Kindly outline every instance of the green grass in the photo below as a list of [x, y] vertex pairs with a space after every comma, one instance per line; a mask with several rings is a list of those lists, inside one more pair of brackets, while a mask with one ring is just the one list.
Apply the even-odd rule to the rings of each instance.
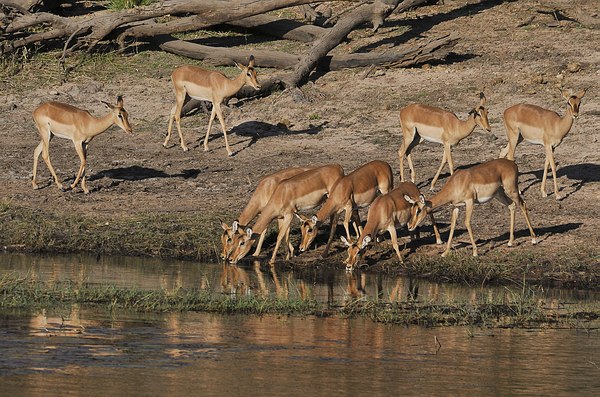
[[155, 2], [157, 0], [109, 0], [107, 7], [110, 9], [115, 10], [131, 9], [140, 6], [145, 6]]
[[313, 299], [286, 299], [248, 295], [226, 295], [195, 288], [181, 288], [170, 290], [143, 290], [135, 288], [119, 288], [112, 285], [97, 285], [69, 282], [42, 282], [34, 279], [5, 275], [0, 280], [0, 308], [35, 310], [50, 308], [63, 308], [75, 304], [105, 307], [109, 310], [132, 310], [142, 312], [169, 312], [196, 311], [229, 314], [318, 316], [365, 317], [373, 321], [391, 324], [434, 326], [447, 326], [460, 325], [490, 327], [565, 327], [590, 329], [600, 317], [600, 310], [582, 309], [557, 313], [539, 303], [536, 294], [526, 289], [498, 297], [486, 297], [477, 302], [454, 302], [435, 304], [409, 302], [389, 303], [371, 300], [356, 299], [334, 308]]

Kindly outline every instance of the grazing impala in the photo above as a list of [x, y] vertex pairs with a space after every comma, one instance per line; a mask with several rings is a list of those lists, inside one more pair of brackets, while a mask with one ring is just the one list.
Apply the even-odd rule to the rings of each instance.
[[[391, 237], [393, 247], [400, 261], [403, 262], [403, 258], [398, 245], [396, 227], [407, 225], [412, 218], [416, 216], [418, 207], [423, 205], [424, 199], [415, 184], [411, 182], [401, 182], [399, 186], [387, 194], [377, 197], [369, 209], [367, 217], [367, 222], [360, 236], [356, 242], [351, 242], [342, 236], [341, 239], [348, 248], [348, 257], [345, 262], [347, 270], [352, 270], [369, 245], [380, 231], [388, 231]], [[431, 215], [432, 222], [437, 244], [442, 243], [434, 218]]]
[[283, 238], [286, 238], [287, 251], [286, 260], [293, 256], [294, 250], [289, 241], [290, 226], [296, 212], [302, 210], [312, 209], [321, 204], [330, 192], [336, 181], [343, 176], [343, 170], [340, 165], [332, 164], [309, 170], [279, 183], [266, 206], [264, 207], [253, 228], [249, 228], [239, 232], [234, 241], [234, 251], [231, 256], [232, 262], [236, 263], [248, 253], [256, 240], [266, 229], [273, 219], [277, 219], [279, 228], [276, 245], [269, 263], [274, 264], [276, 255]]
[[63, 191], [63, 186], [59, 180], [51, 163], [49, 155], [49, 143], [53, 136], [69, 139], [73, 142], [76, 151], [80, 159], [80, 166], [74, 182], [70, 185], [71, 189], [75, 188], [81, 179], [81, 186], [85, 194], [89, 193], [85, 177], [85, 170], [87, 155], [87, 146], [94, 137], [104, 132], [114, 124], [118, 126], [126, 132], [131, 134], [132, 130], [128, 120], [128, 114], [123, 107], [123, 99], [119, 95], [115, 106], [102, 101], [111, 111], [103, 117], [97, 118], [91, 115], [87, 110], [83, 110], [70, 105], [52, 101], [44, 103], [33, 111], [33, 118], [39, 133], [41, 140], [34, 151], [32, 184], [34, 189], [39, 189], [36, 180], [38, 161], [41, 154], [54, 179], [57, 186]]
[[[333, 187], [330, 195], [316, 215], [310, 218], [298, 215], [301, 221], [302, 240], [299, 248], [301, 252], [307, 251], [316, 236], [319, 227], [326, 219], [331, 218], [331, 232], [326, 246], [322, 256], [326, 257], [333, 238], [338, 215], [345, 210], [345, 216], [343, 222], [347, 238], [350, 239], [349, 223], [353, 213], [357, 209], [369, 206], [376, 197], [378, 192], [385, 194], [393, 187], [393, 177], [390, 165], [384, 161], [375, 160], [364, 165], [338, 180]], [[358, 238], [359, 230], [355, 230]]]
[[481, 91], [479, 104], [469, 112], [469, 117], [465, 120], [461, 120], [454, 114], [445, 110], [421, 104], [412, 104], [400, 110], [400, 120], [403, 136], [403, 141], [399, 151], [401, 181], [404, 181], [404, 159], [406, 155], [411, 174], [411, 181], [415, 182], [415, 173], [411, 153], [415, 146], [425, 140], [431, 142], [443, 144], [444, 148], [441, 164], [431, 183], [431, 191], [447, 161], [451, 175], [454, 171], [454, 165], [450, 149], [472, 133], [477, 125], [489, 132], [491, 130], [488, 119], [488, 111], [484, 106], [486, 102], [485, 95]]
[[508, 141], [507, 145], [499, 155], [513, 161], [516, 147], [523, 139], [531, 143], [544, 146], [546, 154], [544, 169], [541, 187], [542, 197], [547, 197], [546, 188], [546, 183], [548, 167], [551, 167], [553, 177], [555, 197], [558, 201], [560, 197], [556, 177], [556, 166], [554, 158], [554, 150], [562, 141], [570, 130], [574, 119], [578, 117], [581, 100], [587, 91], [583, 90], [570, 96], [566, 91], [561, 91], [564, 98], [567, 102], [567, 110], [564, 116], [560, 117], [557, 113], [534, 105], [524, 104], [519, 104], [506, 109], [504, 113], [504, 120]]
[[[233, 241], [235, 233], [239, 230], [240, 226], [244, 228], [259, 214], [266, 205], [278, 184], [284, 180], [299, 174], [312, 168], [313, 167], [296, 167], [284, 169], [264, 177], [260, 181], [249, 201], [237, 220], [233, 221], [232, 227], [221, 221], [221, 225], [223, 232], [221, 236], [222, 248], [222, 252], [221, 257], [227, 261], [233, 250]], [[265, 230], [261, 235], [253, 256], [259, 256], [266, 232]]]
[[414, 230], [425, 216], [443, 205], [450, 204], [454, 206], [452, 213], [450, 230], [446, 249], [441, 256], [446, 256], [450, 251], [460, 205], [465, 205], [465, 223], [473, 248], [473, 256], [477, 256], [477, 248], [471, 228], [471, 220], [474, 202], [483, 203], [495, 198], [510, 209], [510, 225], [508, 246], [512, 246], [514, 241], [514, 231], [515, 211], [517, 204], [523, 213], [532, 238], [532, 243], [537, 244], [536, 237], [530, 222], [525, 203], [522, 198], [518, 189], [518, 167], [513, 161], [505, 159], [495, 159], [466, 169], [460, 170], [450, 177], [442, 189], [420, 208], [409, 224], [409, 229]]
[[241, 73], [236, 78], [230, 79], [218, 71], [212, 71], [190, 65], [181, 66], [174, 70], [171, 76], [175, 91], [176, 103], [171, 110], [167, 135], [163, 144], [166, 147], [171, 136], [173, 120], [175, 121], [180, 139], [180, 144], [184, 151], [188, 150], [183, 137], [180, 126], [181, 111], [187, 94], [191, 98], [199, 100], [210, 101], [213, 105], [206, 135], [204, 141], [204, 150], [208, 152], [208, 139], [215, 116], [218, 116], [224, 135], [226, 149], [229, 156], [233, 154], [228, 144], [226, 128], [223, 117], [221, 106], [226, 100], [236, 94], [246, 83], [257, 90], [260, 89], [256, 76], [254, 56], [250, 56], [248, 67], [237, 63], [237, 67], [241, 69]]

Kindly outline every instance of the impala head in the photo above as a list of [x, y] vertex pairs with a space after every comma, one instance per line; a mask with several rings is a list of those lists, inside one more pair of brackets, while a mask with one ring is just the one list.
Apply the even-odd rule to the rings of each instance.
[[476, 124], [486, 131], [491, 132], [491, 129], [488, 118], [488, 110], [485, 108], [486, 98], [483, 92], [480, 92], [480, 102], [475, 108], [471, 110], [470, 114], [474, 117]]
[[431, 203], [425, 199], [425, 198], [422, 194], [419, 196], [419, 200], [414, 200], [409, 196], [405, 194], [404, 199], [412, 205], [411, 212], [411, 217], [407, 225], [409, 231], [414, 231], [428, 214], [430, 213], [431, 209]]
[[234, 221], [231, 227], [225, 223], [220, 220], [219, 221], [223, 230], [221, 237], [222, 247], [221, 258], [226, 261], [228, 260], [233, 251], [234, 245], [234, 238], [238, 229], [239, 225], [238, 221]]
[[248, 228], [245, 230], [240, 229], [234, 234], [233, 241], [233, 251], [230, 256], [230, 260], [232, 264], [236, 264], [240, 260], [246, 256], [250, 251], [254, 242], [253, 233], [252, 228]]
[[314, 240], [317, 235], [318, 230], [320, 223], [316, 215], [314, 215], [310, 218], [307, 217], [300, 214], [296, 214], [297, 218], [301, 221], [301, 232], [302, 236], [300, 245], [298, 249], [302, 252], [306, 251], [310, 246]]
[[257, 74], [254, 68], [255, 62], [254, 56], [250, 55], [248, 66], [235, 62], [236, 66], [241, 70], [244, 77], [244, 82], [252, 87], [258, 91], [261, 87], [257, 80]]
[[360, 238], [355, 242], [348, 241], [344, 236], [340, 237], [345, 246], [348, 247], [348, 258], [344, 262], [346, 266], [346, 271], [352, 271], [355, 266], [364, 253], [366, 249], [371, 242], [373, 238], [369, 235], [365, 235], [362, 239]]
[[123, 100], [122, 96], [118, 96], [117, 99], [116, 105], [112, 105], [104, 101], [102, 101], [108, 108], [112, 110], [114, 123], [122, 129], [127, 133], [132, 133], [132, 129], [130, 124], [129, 124], [127, 111], [123, 107]]
[[579, 114], [580, 103], [586, 92], [585, 89], [577, 93], [570, 95], [565, 91], [561, 90], [562, 96], [567, 102], [568, 106], [568, 110], [574, 120], [577, 118]]

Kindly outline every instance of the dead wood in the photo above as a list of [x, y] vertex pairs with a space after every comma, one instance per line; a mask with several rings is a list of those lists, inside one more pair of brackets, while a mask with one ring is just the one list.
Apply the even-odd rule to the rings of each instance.
[[[24, 46], [49, 40], [66, 39], [78, 31], [73, 49], [84, 47], [90, 50], [116, 30], [121, 27], [119, 41], [123, 43], [127, 37], [140, 38], [204, 28], [268, 12], [274, 10], [304, 4], [322, 2], [326, 0], [238, 0], [234, 1], [212, 0], [164, 0], [150, 5], [122, 11], [103, 10], [83, 15], [65, 17], [46, 12], [25, 13], [16, 17], [6, 28], [0, 53], [9, 53]], [[165, 22], [159, 22], [158, 18], [168, 16], [172, 17], [193, 14], [180, 23], [178, 17]], [[51, 26], [40, 32], [39, 27]], [[140, 20], [147, 23], [137, 24]], [[35, 27], [34, 32], [27, 30]]]
[[343, 41], [352, 30], [365, 23], [370, 22], [375, 32], [383, 23], [384, 19], [392, 13], [397, 7], [402, 10], [422, 4], [427, 0], [406, 0], [399, 4], [400, 0], [376, 0], [374, 3], [362, 4], [351, 12], [341, 17], [334, 27], [328, 30], [326, 34], [314, 44], [310, 51], [307, 53], [297, 65], [294, 72], [286, 82], [286, 86], [291, 87], [298, 87], [308, 76], [311, 71], [315, 68], [322, 58], [326, 56], [329, 52]]

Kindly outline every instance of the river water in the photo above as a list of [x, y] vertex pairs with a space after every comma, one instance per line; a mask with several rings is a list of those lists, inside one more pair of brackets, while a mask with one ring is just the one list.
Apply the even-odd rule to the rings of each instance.
[[[0, 396], [25, 395], [140, 395], [147, 396], [212, 395], [376, 395], [600, 395], [600, 335], [597, 330], [561, 330], [485, 329], [461, 327], [426, 328], [382, 325], [366, 319], [225, 315], [198, 313], [177, 313], [159, 314], [116, 312], [74, 305], [69, 308], [24, 312], [17, 310], [0, 310]], [[302, 273], [272, 271], [263, 266], [228, 267], [219, 265], [131, 258], [97, 258], [86, 256], [52, 256], [0, 255], [0, 274], [23, 274], [44, 280], [67, 280], [167, 289], [182, 287], [206, 288], [218, 293], [268, 294], [282, 297], [311, 296], [334, 305], [359, 297], [384, 300], [436, 302], [467, 301], [491, 294], [514, 293], [506, 288], [482, 289], [362, 274], [351, 276], [341, 271], [316, 269]], [[536, 292], [549, 305], [571, 305], [599, 301], [597, 294], [556, 290]]]

